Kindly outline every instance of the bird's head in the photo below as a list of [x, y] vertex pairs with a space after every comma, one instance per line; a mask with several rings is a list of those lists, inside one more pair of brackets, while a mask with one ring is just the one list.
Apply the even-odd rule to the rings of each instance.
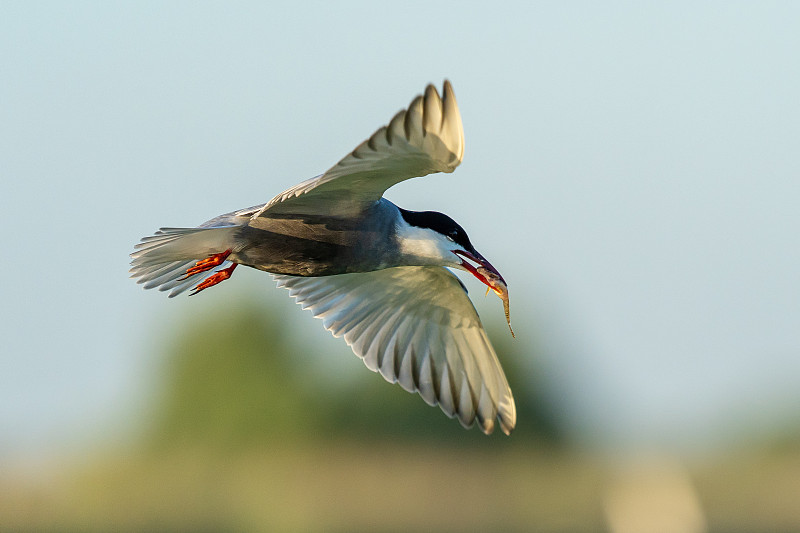
[[397, 237], [402, 256], [414, 265], [437, 265], [462, 269], [469, 272], [487, 286], [492, 287], [489, 281], [478, 269], [482, 267], [496, 275], [501, 281], [505, 282], [500, 274], [472, 245], [464, 229], [451, 218], [443, 213], [431, 211], [417, 212], [400, 209], [401, 219], [398, 224]]

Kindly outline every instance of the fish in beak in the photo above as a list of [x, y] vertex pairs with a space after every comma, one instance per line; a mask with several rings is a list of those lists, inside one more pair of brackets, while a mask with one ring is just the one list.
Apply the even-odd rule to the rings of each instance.
[[[510, 315], [509, 298], [507, 285], [499, 271], [495, 268], [480, 254], [476, 250], [469, 251], [455, 250], [454, 253], [462, 258], [460, 266], [472, 274], [488, 287], [487, 294], [489, 289], [495, 292], [501, 299], [503, 303], [505, 315], [512, 337], [516, 338], [510, 323]], [[476, 263], [478, 266], [471, 264]]]

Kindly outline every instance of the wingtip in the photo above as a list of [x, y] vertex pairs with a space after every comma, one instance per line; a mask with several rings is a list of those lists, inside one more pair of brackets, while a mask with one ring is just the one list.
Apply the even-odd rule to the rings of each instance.
[[430, 83], [426, 87], [424, 93], [424, 97], [426, 101], [432, 98], [436, 100], [442, 100], [437, 89], [434, 84]]
[[517, 415], [516, 414], [516, 407], [513, 398], [510, 398], [510, 402], [509, 405], [501, 405], [497, 418], [500, 423], [501, 430], [509, 437], [515, 428]]
[[448, 133], [454, 141], [453, 151], [455, 162], [453, 169], [463, 160], [464, 152], [464, 137], [462, 121], [457, 102], [451, 82], [445, 78], [443, 85], [442, 108], [443, 106], [443, 123], [449, 129]]
[[449, 79], [445, 78], [443, 82], [443, 93], [447, 99], [448, 95], [453, 95], [453, 90], [452, 85]]
[[515, 428], [515, 421], [504, 420], [501, 414], [498, 414], [496, 418], [481, 421], [480, 426], [481, 431], [488, 436], [494, 432], [495, 428], [499, 426], [500, 430], [507, 436], [511, 435]]
[[434, 93], [438, 99], [445, 100], [449, 98], [454, 98], [454, 91], [451, 83], [449, 79], [445, 78], [443, 82], [441, 94], [433, 83], [429, 83], [426, 87], [424, 93], [427, 98], [430, 93]]

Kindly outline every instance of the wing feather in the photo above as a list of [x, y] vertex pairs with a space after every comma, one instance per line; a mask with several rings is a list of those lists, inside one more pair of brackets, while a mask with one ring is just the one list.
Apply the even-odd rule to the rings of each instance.
[[438, 398], [440, 407], [446, 415], [452, 418], [456, 412], [456, 402], [454, 392], [454, 388], [449, 370], [447, 365], [442, 365], [441, 375], [439, 377], [439, 389], [437, 397]]
[[402, 181], [436, 172], [452, 172], [460, 163], [463, 157], [464, 145], [463, 125], [450, 81], [444, 81], [442, 97], [432, 85], [428, 85], [423, 95], [416, 97], [406, 109], [397, 113], [386, 126], [382, 127], [345, 157], [323, 174], [300, 183], [283, 192], [252, 214], [253, 218], [272, 214], [305, 212], [312, 208], [316, 214], [354, 215], [381, 198], [388, 188]]
[[373, 272], [319, 277], [300, 277], [273, 275], [280, 287], [287, 288], [300, 305], [314, 313], [335, 336], [342, 336], [370, 370], [377, 371], [389, 382], [397, 383], [409, 392], [417, 392], [428, 404], [440, 406], [443, 412], [468, 428], [476, 422], [485, 433], [492, 433], [496, 419], [506, 434], [513, 429], [516, 417], [513, 397], [500, 364], [475, 310], [457, 278], [444, 267], [396, 267]]

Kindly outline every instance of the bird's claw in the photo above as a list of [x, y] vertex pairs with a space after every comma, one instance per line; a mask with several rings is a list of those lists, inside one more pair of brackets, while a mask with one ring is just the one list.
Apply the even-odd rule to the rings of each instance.
[[189, 268], [180, 280], [184, 280], [196, 274], [210, 270], [217, 266], [221, 265], [227, 258], [231, 254], [231, 250], [226, 250], [225, 252], [214, 254], [205, 259], [196, 262], [194, 266]]
[[205, 289], [213, 286], [231, 277], [233, 271], [236, 267], [238, 263], [234, 263], [229, 267], [221, 270], [213, 274], [196, 286], [190, 294], [190, 296], [198, 293]]

